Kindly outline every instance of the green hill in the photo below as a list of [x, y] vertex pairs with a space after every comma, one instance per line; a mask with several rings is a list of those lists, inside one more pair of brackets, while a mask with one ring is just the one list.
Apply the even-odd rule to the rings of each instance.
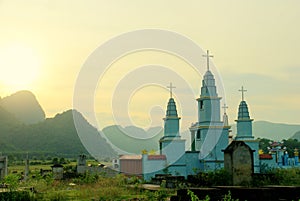
[[22, 122], [26, 124], [32, 124], [40, 122], [44, 120], [45, 118], [45, 113], [36, 98], [34, 94], [29, 91], [19, 91], [7, 97], [0, 99], [0, 106], [8, 112], [12, 114], [17, 119]]
[[295, 139], [299, 141], [300, 143], [300, 130], [295, 133], [294, 134], [291, 138], [291, 139]]
[[136, 154], [140, 154], [142, 150], [158, 150], [158, 142], [161, 137], [162, 137], [163, 133], [162, 129], [159, 127], [151, 128], [147, 131], [146, 131], [141, 128], [140, 128], [133, 126], [129, 126], [124, 128], [120, 126], [114, 125], [113, 126], [109, 126], [104, 128], [102, 131], [103, 135], [105, 135], [108, 140], [113, 144], [114, 148], [115, 149], [121, 154], [129, 153]]
[[7, 120], [11, 124], [1, 126], [0, 131], [0, 138], [2, 139], [0, 145], [0, 152], [7, 153], [33, 153], [36, 155], [59, 156], [70, 157], [76, 157], [82, 153], [88, 154], [87, 150], [83, 145], [77, 133], [73, 119], [73, 113], [83, 127], [86, 135], [92, 136], [93, 140], [98, 144], [95, 144], [98, 155], [96, 156], [100, 159], [116, 156], [116, 153], [99, 133], [96, 128], [92, 127], [82, 116], [79, 112], [72, 110], [67, 111], [61, 114], [57, 114], [54, 118], [49, 118], [39, 123], [28, 125], [19, 123], [17, 120], [13, 119], [13, 116], [3, 110], [0, 112], [0, 116], [4, 117], [6, 115], [11, 120]]
[[[295, 132], [300, 131], [300, 125], [287, 124], [281, 123], [275, 123], [264, 121], [254, 121], [253, 124], [253, 135], [257, 138], [265, 138], [279, 141], [284, 139], [288, 139], [292, 137]], [[232, 134], [236, 136], [236, 125], [232, 125]]]

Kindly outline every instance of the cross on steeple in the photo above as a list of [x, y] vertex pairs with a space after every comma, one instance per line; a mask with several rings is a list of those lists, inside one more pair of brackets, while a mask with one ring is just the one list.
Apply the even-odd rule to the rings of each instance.
[[244, 89], [243, 86], [242, 86], [240, 90], [237, 91], [240, 91], [242, 94], [242, 101], [244, 101], [244, 92], [246, 92], [248, 91]]
[[208, 58], [207, 59], [207, 69], [209, 72], [209, 58], [212, 57], [213, 57], [213, 55], [209, 55], [209, 50], [207, 50], [207, 54], [201, 56]]
[[170, 89], [170, 98], [172, 98], [172, 89], [177, 88], [174, 86], [172, 86], [172, 82], [169, 84], [171, 85], [166, 87]]
[[224, 110], [224, 114], [226, 114], [226, 109], [228, 109], [228, 107], [225, 102], [223, 107], [222, 107]]

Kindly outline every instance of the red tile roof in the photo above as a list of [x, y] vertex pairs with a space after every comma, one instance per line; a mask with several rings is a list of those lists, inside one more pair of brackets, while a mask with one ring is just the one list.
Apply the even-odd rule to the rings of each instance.
[[142, 159], [142, 155], [122, 155], [122, 157], [121, 155], [119, 159], [122, 160], [141, 160]]
[[148, 160], [166, 160], [166, 156], [164, 155], [148, 155]]
[[272, 155], [270, 154], [260, 154], [259, 157], [261, 159], [273, 159]]

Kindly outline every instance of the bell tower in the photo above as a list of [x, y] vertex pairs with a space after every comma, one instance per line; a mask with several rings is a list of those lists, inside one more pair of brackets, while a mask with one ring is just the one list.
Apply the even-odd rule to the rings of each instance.
[[173, 97], [172, 96], [172, 89], [175, 88], [172, 84], [171, 82], [169, 87], [170, 89], [170, 96], [167, 107], [166, 114], [165, 118], [163, 118], [164, 122], [164, 136], [159, 140], [159, 144], [160, 154], [162, 155], [166, 155], [168, 164], [171, 165], [175, 163], [177, 161], [184, 155], [185, 151], [185, 140], [181, 138], [179, 128], [179, 120], [181, 119], [178, 115], [177, 111], [176, 104]]
[[200, 97], [196, 99], [198, 103], [198, 121], [190, 127], [191, 135], [191, 151], [199, 151], [199, 158], [201, 165], [201, 170], [207, 171], [219, 169], [224, 166], [224, 156], [222, 150], [226, 148], [229, 142], [228, 139], [230, 126], [224, 124], [221, 120], [220, 107], [220, 103], [221, 97], [218, 96], [214, 76], [209, 68], [209, 58], [214, 57], [208, 53], [210, 52], [208, 50], [206, 55], [202, 55], [207, 58], [207, 70], [203, 77], [200, 95]]
[[253, 154], [254, 166], [254, 172], [256, 173], [260, 173], [259, 156], [258, 150], [259, 152], [259, 140], [255, 140], [253, 135], [252, 132], [252, 123], [253, 119], [250, 118], [249, 109], [248, 111], [248, 106], [244, 98], [244, 93], [248, 90], [245, 90], [243, 86], [242, 86], [240, 90], [238, 91], [240, 91], [242, 95], [242, 99], [239, 105], [238, 112], [238, 116], [237, 120], [235, 120], [237, 123], [237, 133], [235, 139], [235, 140], [240, 141], [244, 141], [251, 149], [255, 151]]

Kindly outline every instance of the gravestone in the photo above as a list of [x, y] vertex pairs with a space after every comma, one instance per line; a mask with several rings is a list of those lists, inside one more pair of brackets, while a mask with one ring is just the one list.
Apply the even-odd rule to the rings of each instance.
[[0, 180], [1, 180], [6, 176], [8, 172], [7, 168], [8, 160], [7, 156], [0, 156]]
[[63, 166], [59, 164], [56, 164], [52, 166], [51, 165], [52, 169], [53, 178], [57, 180], [63, 179], [63, 173], [64, 169], [63, 171]]
[[243, 141], [233, 141], [224, 151], [224, 165], [225, 171], [227, 171], [231, 176], [233, 185], [246, 185], [250, 184], [252, 180], [252, 176], [254, 171], [253, 154], [254, 151]]
[[77, 173], [80, 174], [84, 174], [86, 171], [86, 155], [82, 154], [80, 155], [79, 156], [77, 162]]

